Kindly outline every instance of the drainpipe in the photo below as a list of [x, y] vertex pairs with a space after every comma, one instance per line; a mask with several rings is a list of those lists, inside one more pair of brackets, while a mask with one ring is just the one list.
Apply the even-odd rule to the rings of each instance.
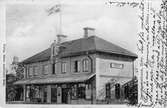
[[[88, 52], [86, 52], [87, 57], [91, 60], [91, 72], [93, 72], [93, 60], [90, 56]], [[91, 104], [93, 104], [93, 90], [94, 86], [92, 82], [91, 89], [92, 89], [91, 96]]]
[[132, 80], [134, 77], [134, 70], [135, 72], [134, 68], [135, 70], [134, 65], [134, 60], [133, 62], [133, 71]]

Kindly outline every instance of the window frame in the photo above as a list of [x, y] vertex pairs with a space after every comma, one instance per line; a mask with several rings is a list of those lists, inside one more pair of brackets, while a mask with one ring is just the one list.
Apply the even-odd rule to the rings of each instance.
[[[40, 67], [36, 66], [33, 66], [33, 68], [34, 76], [38, 76], [38, 69]], [[37, 71], [34, 70], [36, 70], [37, 68]]]
[[116, 83], [115, 86], [115, 99], [120, 99], [121, 97], [121, 84], [120, 83]]
[[78, 89], [77, 87], [78, 92], [77, 93], [77, 97], [80, 99], [86, 99], [86, 84], [82, 83], [80, 84], [78, 84]]
[[[28, 69], [28, 76], [31, 77], [33, 76], [33, 71], [34, 71], [32, 66], [31, 65]], [[32, 71], [29, 70], [32, 69]]]
[[[46, 64], [44, 65], [43, 66], [43, 75], [48, 75], [49, 73], [49, 66], [50, 65]], [[45, 72], [45, 68], [47, 65], [47, 72]]]
[[[92, 94], [92, 84], [90, 83], [85, 84], [85, 98], [86, 100], [91, 100], [92, 99], [91, 93]], [[89, 94], [90, 94], [90, 95]], [[89, 96], [89, 97], [88, 97]]]
[[86, 57], [85, 60], [84, 58], [82, 62], [83, 72], [88, 72], [89, 70], [89, 61]]
[[73, 100], [78, 99], [78, 84], [73, 84], [71, 87], [71, 99]]
[[67, 73], [67, 63], [66, 62], [62, 62], [61, 65], [61, 73], [64, 73], [62, 74]]
[[75, 60], [74, 63], [74, 73], [77, 73], [81, 71], [81, 61], [79, 60]]

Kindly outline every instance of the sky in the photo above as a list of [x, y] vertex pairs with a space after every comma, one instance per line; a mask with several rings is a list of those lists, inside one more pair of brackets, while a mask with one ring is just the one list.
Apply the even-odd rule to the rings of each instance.
[[[138, 29], [138, 23], [137, 25], [138, 19], [137, 8], [127, 7], [129, 6], [122, 7], [110, 6], [109, 4], [105, 4], [105, 2], [97, 3], [96, 2], [92, 3], [87, 2], [82, 4], [78, 2], [72, 3], [66, 3], [61, 3], [61, 7], [62, 22], [61, 26], [62, 30], [62, 34], [67, 35], [67, 40], [71, 40], [76, 39], [83, 37], [83, 27], [90, 27], [95, 28], [95, 35], [135, 53], [137, 50], [136, 46]], [[59, 32], [60, 26], [60, 13], [56, 13], [48, 16], [47, 10], [59, 3], [57, 2], [50, 4], [8, 4], [6, 7], [6, 34], [7, 52], [6, 57], [7, 61], [6, 62], [8, 67], [10, 63], [11, 64], [13, 56], [19, 56], [19, 62], [49, 47], [56, 37]]]

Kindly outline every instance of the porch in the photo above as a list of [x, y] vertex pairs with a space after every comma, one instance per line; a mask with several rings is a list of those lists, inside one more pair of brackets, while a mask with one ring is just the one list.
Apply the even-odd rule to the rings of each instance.
[[[40, 104], [90, 104], [94, 103], [95, 99], [95, 79], [96, 78], [92, 77], [96, 75], [91, 75], [87, 76], [82, 76], [82, 78], [79, 77], [75, 78], [72, 77], [68, 78], [54, 78], [56, 80], [53, 80], [53, 78], [42, 79], [30, 79], [23, 81], [16, 82], [16, 84], [20, 84], [23, 86], [23, 90], [24, 92], [22, 93], [24, 100], [23, 98], [23, 103]], [[65, 80], [62, 80], [63, 79]]]

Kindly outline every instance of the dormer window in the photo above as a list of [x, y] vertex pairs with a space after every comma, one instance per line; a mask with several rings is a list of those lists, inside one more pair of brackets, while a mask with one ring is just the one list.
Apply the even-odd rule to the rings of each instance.
[[88, 72], [88, 67], [89, 63], [88, 59], [84, 59], [83, 62], [83, 72]]

